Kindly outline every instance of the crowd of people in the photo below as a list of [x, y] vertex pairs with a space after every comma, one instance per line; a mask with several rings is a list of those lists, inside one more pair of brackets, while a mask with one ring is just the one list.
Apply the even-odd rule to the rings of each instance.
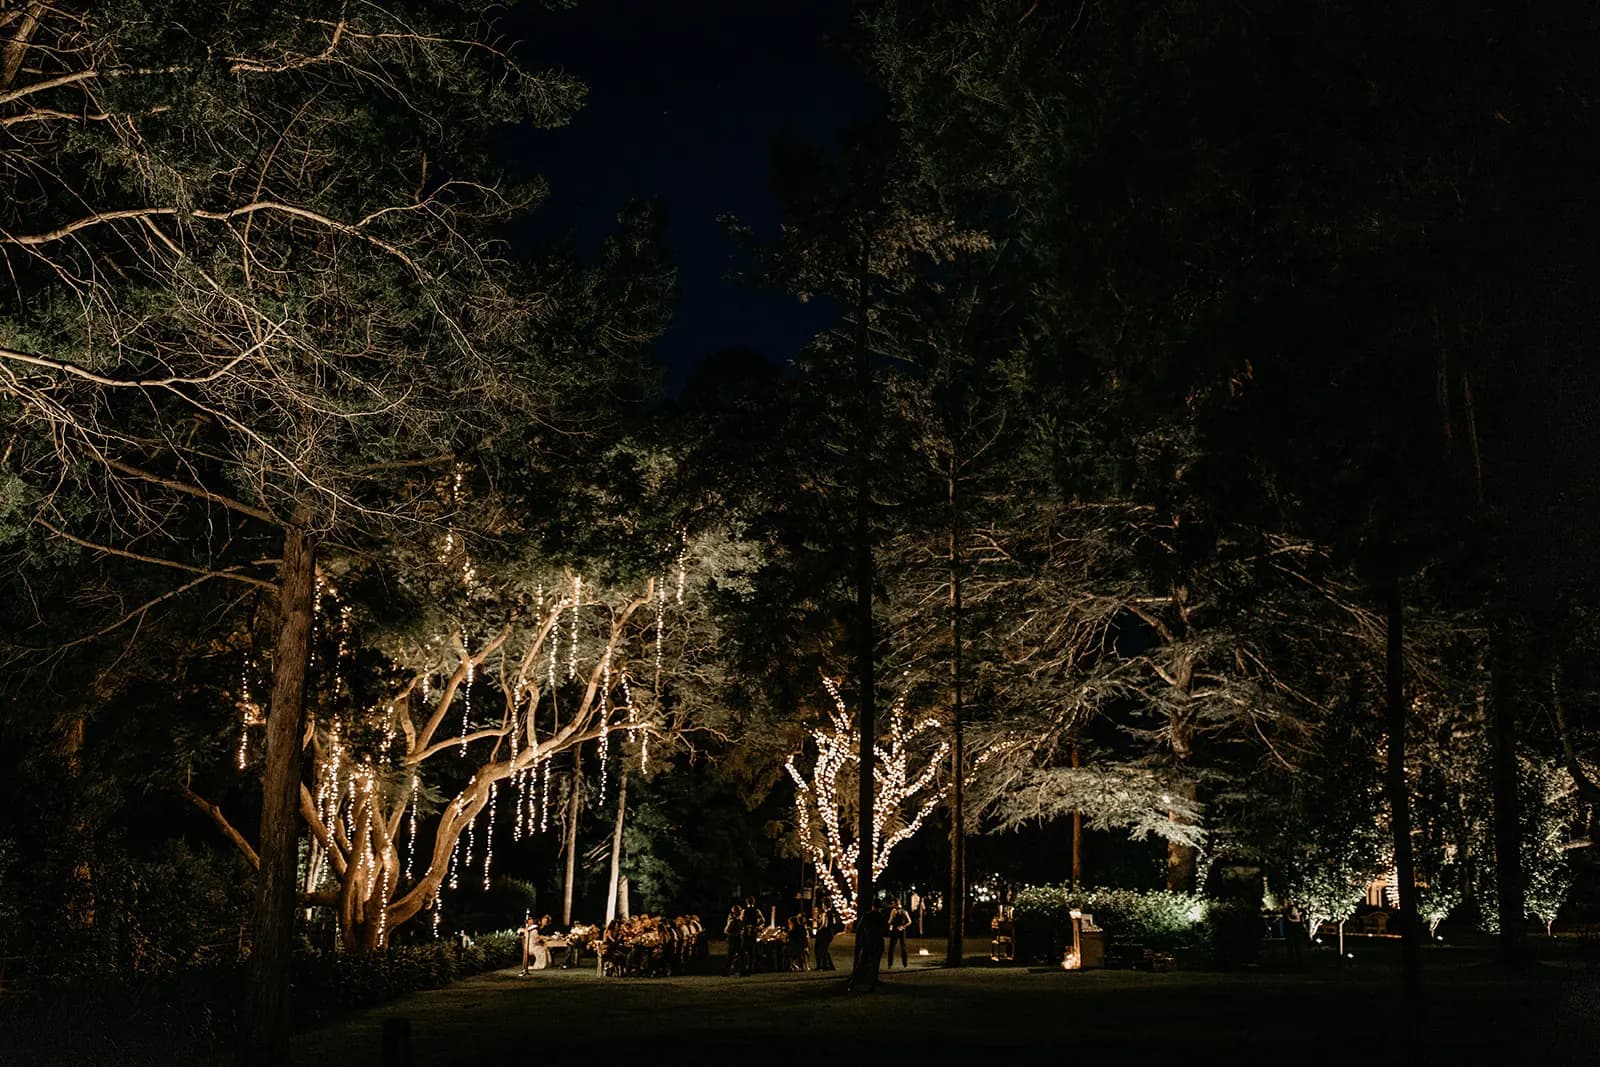
[[[577, 924], [565, 935], [554, 932], [548, 914], [535, 921], [530, 912], [521, 930], [523, 941], [522, 974], [551, 966], [553, 950], [566, 950], [561, 966], [572, 967], [587, 951], [598, 958], [602, 975], [625, 977], [655, 977], [684, 974], [709, 955], [705, 928], [698, 915], [686, 914], [670, 918], [646, 913], [613, 920], [603, 928]], [[758, 971], [835, 971], [831, 949], [834, 939], [847, 928], [836, 909], [825, 904], [811, 912], [799, 911], [779, 923], [775, 909], [764, 913], [752, 897], [732, 904], [722, 930], [729, 942], [725, 975], [747, 976]], [[892, 969], [897, 947], [902, 968], [908, 966], [907, 937], [915, 923], [912, 912], [897, 900], [886, 910], [875, 902], [856, 921], [856, 948], [849, 989], [874, 989], [885, 958]]]
[[686, 973], [690, 966], [708, 954], [703, 925], [698, 916], [690, 914], [671, 918], [644, 913], [625, 919], [616, 919], [607, 925], [597, 948], [603, 974], [628, 977], [659, 977]]
[[[831, 954], [832, 941], [846, 927], [835, 910], [826, 904], [809, 914], [800, 910], [779, 925], [774, 914], [766, 916], [750, 897], [731, 906], [723, 929], [729, 945], [725, 974], [747, 976], [759, 970], [830, 971], [837, 969]], [[851, 989], [874, 989], [885, 955], [891, 968], [897, 946], [902, 967], [908, 966], [907, 935], [913, 924], [912, 913], [896, 900], [886, 913], [875, 902], [857, 922], [855, 959], [853, 963]]]

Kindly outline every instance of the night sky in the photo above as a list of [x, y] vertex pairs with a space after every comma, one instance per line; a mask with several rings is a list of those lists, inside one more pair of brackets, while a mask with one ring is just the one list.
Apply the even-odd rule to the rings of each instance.
[[850, 3], [836, 0], [590, 0], [573, 10], [524, 15], [515, 29], [529, 62], [562, 68], [590, 84], [590, 101], [571, 126], [553, 131], [528, 131], [516, 146], [517, 162], [549, 178], [553, 192], [535, 225], [536, 234], [575, 234], [584, 250], [594, 250], [625, 203], [656, 196], [668, 212], [670, 253], [679, 272], [679, 299], [672, 325], [654, 349], [668, 369], [668, 386], [675, 391], [698, 360], [724, 347], [747, 346], [776, 361], [786, 360], [831, 318], [827, 307], [800, 304], [784, 294], [756, 290], [728, 279], [736, 257], [717, 216], [733, 213], [764, 232], [775, 231], [779, 216], [770, 188], [772, 146], [781, 137], [830, 146], [841, 128], [873, 111], [874, 90], [829, 41], [848, 25]]

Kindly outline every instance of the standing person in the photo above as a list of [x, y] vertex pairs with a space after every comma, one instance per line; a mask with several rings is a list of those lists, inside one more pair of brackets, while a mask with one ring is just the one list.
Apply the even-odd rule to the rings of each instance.
[[835, 970], [830, 951], [831, 942], [838, 932], [837, 917], [831, 906], [824, 906], [817, 920], [814, 941], [815, 966], [818, 971], [831, 971]]
[[893, 959], [896, 943], [899, 947], [903, 968], [908, 967], [906, 941], [907, 931], [911, 924], [910, 914], [896, 900], [892, 906], [888, 920], [887, 965], [892, 969]]
[[749, 976], [754, 970], [758, 939], [760, 931], [765, 925], [765, 919], [752, 897], [747, 897], [742, 912], [742, 923], [740, 945], [741, 976]]
[[922, 896], [914, 889], [910, 896], [909, 909], [915, 920], [919, 938], [924, 936], [924, 902]]
[[1304, 967], [1305, 949], [1310, 940], [1306, 920], [1298, 905], [1291, 901], [1284, 910], [1285, 939], [1290, 965], [1296, 968]]
[[728, 955], [725, 976], [732, 976], [738, 971], [740, 962], [742, 939], [744, 907], [741, 903], [735, 900], [726, 919], [724, 932], [728, 943]]
[[530, 952], [533, 940], [537, 932], [537, 927], [529, 911], [525, 916], [525, 920], [520, 930], [522, 941], [521, 965], [520, 976], [526, 976], [529, 969]]
[[786, 957], [787, 969], [791, 971], [804, 971], [806, 967], [807, 936], [806, 923], [802, 913], [797, 913], [789, 919], [786, 925]]
[[867, 912], [858, 919], [856, 926], [856, 946], [855, 961], [847, 992], [859, 989], [875, 990], [879, 977], [879, 971], [888, 929], [885, 917], [877, 902], [872, 902]]

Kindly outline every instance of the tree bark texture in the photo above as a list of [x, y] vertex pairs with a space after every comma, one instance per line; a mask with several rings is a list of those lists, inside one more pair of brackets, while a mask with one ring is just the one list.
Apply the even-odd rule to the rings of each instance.
[[859, 708], [859, 759], [857, 897], [859, 911], [864, 914], [874, 899], [874, 767], [876, 718], [875, 695], [875, 643], [873, 609], [875, 565], [871, 534], [870, 500], [872, 476], [873, 404], [868, 325], [870, 252], [866, 236], [862, 239], [858, 295], [855, 380], [859, 420], [857, 453], [855, 457], [855, 515], [853, 576], [856, 596], [855, 612], [856, 674]]
[[1406, 1009], [1411, 1019], [1418, 1019], [1422, 1010], [1420, 945], [1421, 925], [1418, 919], [1409, 794], [1405, 769], [1405, 754], [1407, 718], [1404, 691], [1404, 663], [1403, 608], [1399, 575], [1387, 578], [1386, 599], [1386, 725], [1388, 737], [1386, 778], [1399, 898], [1402, 941], [1401, 947], [1402, 981]]
[[1525, 896], [1521, 858], [1521, 823], [1516, 741], [1516, 686], [1515, 651], [1504, 609], [1491, 607], [1490, 642], [1491, 695], [1488, 722], [1491, 763], [1491, 779], [1499, 935], [1502, 964], [1515, 969], [1525, 963], [1528, 955]]
[[576, 867], [577, 832], [581, 808], [581, 745], [573, 748], [573, 763], [571, 785], [568, 801], [568, 813], [565, 839], [565, 866], [563, 888], [562, 921], [564, 927], [570, 927], [572, 922], [573, 901]]
[[[1187, 706], [1192, 694], [1195, 663], [1192, 655], [1185, 650], [1175, 659], [1173, 682], [1179, 698], [1169, 718], [1169, 734], [1173, 755], [1180, 772], [1179, 781], [1172, 787], [1176, 793], [1192, 803], [1198, 799], [1198, 786], [1186, 773], [1193, 754], [1193, 714]], [[1167, 889], [1176, 892], [1192, 892], [1197, 888], [1198, 849], [1172, 840], [1167, 847]], [[1173, 591], [1172, 599], [1183, 621], [1185, 634], [1190, 633], [1187, 607], [1187, 590], [1180, 586]], [[1169, 812], [1169, 820], [1175, 823], [1181, 821], [1176, 812]]]
[[956, 464], [952, 457], [947, 481], [949, 510], [949, 603], [952, 647], [951, 656], [952, 691], [950, 821], [949, 923], [947, 938], [947, 966], [960, 967], [963, 961], [967, 891], [966, 878], [966, 847], [964, 816], [964, 779], [965, 775], [963, 673], [960, 500]]
[[313, 621], [314, 547], [306, 529], [291, 526], [285, 533], [270, 707], [267, 722], [258, 874], [253, 923], [253, 944], [246, 970], [246, 997], [239, 1034], [238, 1062], [250, 1065], [273, 1065], [289, 1062], [290, 1013], [289, 1006], [291, 953], [293, 940], [305, 695]]
[[[1073, 888], [1078, 888], [1082, 883], [1082, 812], [1075, 809], [1072, 814], [1071, 876]], [[1070, 752], [1071, 767], [1077, 769], [1080, 765], [1079, 747], [1074, 743]]]
[[617, 917], [626, 806], [627, 784], [628, 777], [625, 769], [618, 774], [618, 784], [617, 807], [612, 839], [606, 918], [607, 925]]

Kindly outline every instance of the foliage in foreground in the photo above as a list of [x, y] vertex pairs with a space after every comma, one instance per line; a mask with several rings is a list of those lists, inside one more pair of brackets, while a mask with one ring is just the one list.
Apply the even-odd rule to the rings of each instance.
[[[0, 1000], [0, 1062], [145, 1062], [123, 1058], [134, 1048], [161, 1049], [164, 1063], [203, 1059], [232, 1038], [243, 968], [238, 961], [200, 965], [157, 976], [110, 973], [54, 986], [36, 998]], [[298, 953], [293, 970], [294, 1021], [303, 1028], [420, 990], [439, 988], [471, 975], [516, 964], [521, 943], [515, 930], [480, 935], [465, 952], [447, 940], [394, 947], [383, 953]]]

